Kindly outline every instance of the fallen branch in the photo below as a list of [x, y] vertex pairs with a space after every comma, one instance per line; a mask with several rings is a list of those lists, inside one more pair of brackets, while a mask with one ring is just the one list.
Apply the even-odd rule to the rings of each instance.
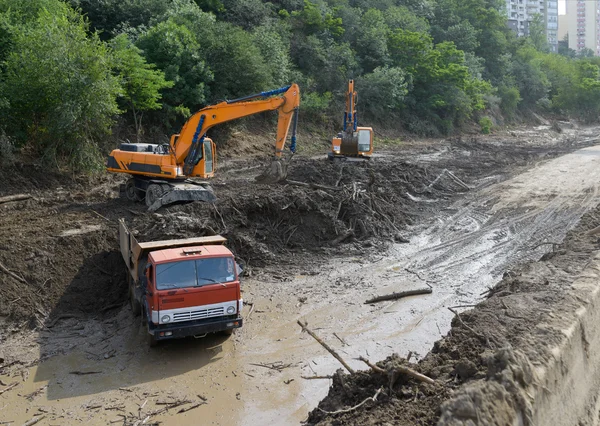
[[366, 403], [366, 402], [371, 401], [375, 402], [380, 393], [383, 391], [383, 387], [382, 387], [377, 390], [377, 391], [373, 397], [369, 397], [364, 400], [360, 403], [354, 406], [347, 409], [339, 410], [331, 412], [327, 411], [324, 410], [318, 407], [317, 408], [323, 413], [332, 415], [337, 414], [346, 413], [354, 410], [360, 407]]
[[79, 375], [87, 375], [96, 374], [100, 374], [103, 372], [99, 371], [91, 371], [87, 372], [81, 371], [72, 371], [68, 373], [70, 374]]
[[[429, 377], [415, 371], [407, 367], [399, 366], [395, 367], [392, 373], [400, 373], [405, 374], [418, 380], [430, 384], [435, 384], [435, 381]], [[362, 361], [369, 366], [372, 370], [382, 374], [389, 374], [387, 371], [371, 363], [364, 357], [360, 356], [358, 359]]]
[[307, 327], [307, 323], [303, 323], [299, 320], [296, 322], [302, 327], [302, 331], [305, 331], [312, 337], [343, 365], [352, 375], [356, 372], [341, 358], [342, 357], [338, 354], [330, 347], [316, 335], [310, 330]]
[[426, 289], [409, 290], [403, 292], [393, 293], [376, 297], [368, 300], [363, 303], [370, 304], [390, 300], [395, 300], [406, 297], [416, 295], [429, 294], [433, 293], [431, 287]]
[[343, 189], [344, 188], [336, 187], [332, 187], [324, 185], [303, 182], [291, 180], [286, 180], [285, 183], [288, 184], [295, 186], [310, 187], [308, 188], [317, 189], [327, 190], [338, 191], [342, 191]]
[[8, 196], [0, 197], [0, 204], [10, 202], [16, 201], [20, 201], [32, 198], [32, 195], [28, 194], [15, 194], [17, 195], [12, 195]]
[[207, 403], [202, 401], [200, 402], [198, 402], [188, 407], [185, 407], [179, 410], [177, 413], [183, 413], [189, 411]]
[[28, 284], [28, 282], [23, 278], [17, 275], [8, 269], [1, 263], [0, 264], [0, 269], [8, 275], [12, 277], [20, 282], [25, 283], [23, 284]]
[[354, 235], [354, 234], [353, 230], [351, 230], [339, 236], [330, 242], [330, 245], [334, 245], [333, 246], [337, 245], [350, 237]]
[[349, 346], [347, 342], [344, 339], [340, 338], [334, 331], [333, 335], [345, 346]]
[[18, 382], [15, 382], [11, 384], [6, 388], [2, 390], [0, 390], [0, 395], [1, 395], [6, 392], [10, 390], [18, 385]]
[[300, 377], [307, 380], [322, 379], [331, 379], [334, 377], [330, 375], [320, 376], [316, 375], [314, 376], [302, 376]]
[[491, 347], [488, 337], [476, 331], [472, 328], [466, 324], [464, 322], [460, 316], [458, 312], [451, 308], [448, 308], [458, 319], [461, 324], [462, 325], [468, 330], [472, 332], [474, 335], [483, 340], [485, 340], [488, 347]]
[[100, 217], [101, 218], [109, 222], [110, 222], [112, 221], [99, 213], [92, 209], [89, 210], [94, 213]]
[[46, 417], [46, 415], [42, 415], [42, 416], [35, 417], [23, 424], [23, 426], [31, 426], [36, 424], [40, 421]]
[[269, 364], [255, 363], [249, 363], [249, 365], [259, 366], [262, 367], [278, 371], [280, 372], [287, 368], [291, 367], [292, 365], [293, 364], [273, 363]]

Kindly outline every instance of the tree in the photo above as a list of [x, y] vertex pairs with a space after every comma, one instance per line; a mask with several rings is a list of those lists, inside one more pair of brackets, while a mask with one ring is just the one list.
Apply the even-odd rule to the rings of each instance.
[[184, 25], [179, 25], [171, 18], [152, 27], [137, 40], [136, 44], [142, 51], [147, 60], [158, 67], [164, 74], [166, 79], [173, 82], [172, 86], [163, 91], [163, 97], [166, 116], [166, 124], [171, 125], [176, 118], [189, 116], [192, 110], [197, 110], [207, 101], [209, 86], [213, 79], [213, 74], [205, 63], [202, 50], [193, 33]]
[[549, 52], [550, 50], [549, 45], [547, 39], [544, 17], [539, 14], [535, 14], [532, 21], [530, 22], [529, 31], [529, 36], [533, 45], [538, 51], [543, 52]]
[[384, 17], [382, 12], [376, 9], [369, 9], [364, 14], [361, 19], [360, 25], [356, 35], [355, 48], [361, 65], [365, 72], [372, 72], [376, 67], [385, 65], [388, 61], [387, 35], [389, 30], [385, 22]]
[[399, 68], [378, 67], [371, 73], [365, 75], [357, 80], [357, 88], [359, 88], [359, 112], [364, 112], [365, 116], [377, 121], [384, 122], [391, 116], [397, 116], [404, 106], [404, 100], [408, 92], [408, 84], [406, 72]]
[[8, 101], [0, 111], [1, 120], [6, 126], [7, 135], [14, 138], [18, 147], [28, 144], [51, 164], [60, 165], [58, 157], [66, 157], [69, 164], [87, 169], [99, 166], [98, 156], [99, 152], [98, 144], [109, 132], [115, 115], [119, 112], [115, 98], [121, 91], [118, 81], [111, 73], [111, 58], [108, 49], [95, 34], [90, 34], [89, 29], [83, 18], [61, 1], [45, 0], [45, 7], [40, 7], [24, 20], [18, 8], [4, 8], [9, 1], [0, 2], [0, 12], [6, 11], [4, 17], [11, 23], [12, 47], [7, 56], [0, 82], [0, 92]]
[[114, 65], [119, 77], [123, 91], [122, 96], [133, 116], [137, 142], [140, 143], [142, 124], [142, 119], [144, 111], [160, 109], [161, 89], [173, 87], [174, 83], [166, 80], [163, 72], [156, 69], [155, 65], [147, 63], [141, 54], [141, 50], [131, 43], [126, 34], [121, 34], [111, 41]]

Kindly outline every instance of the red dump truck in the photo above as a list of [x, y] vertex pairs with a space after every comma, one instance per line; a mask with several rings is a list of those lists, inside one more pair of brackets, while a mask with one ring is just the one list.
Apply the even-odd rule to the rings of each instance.
[[129, 296], [133, 314], [142, 316], [142, 323], [148, 334], [149, 345], [154, 346], [161, 340], [191, 336], [202, 337], [209, 333], [222, 332], [230, 335], [233, 330], [242, 326], [243, 321], [241, 315], [243, 303], [241, 296], [239, 276], [241, 270], [232, 253], [225, 245], [226, 239], [221, 236], [217, 236], [145, 242], [138, 242], [122, 218], [119, 222], [120, 249], [124, 260], [128, 268]]

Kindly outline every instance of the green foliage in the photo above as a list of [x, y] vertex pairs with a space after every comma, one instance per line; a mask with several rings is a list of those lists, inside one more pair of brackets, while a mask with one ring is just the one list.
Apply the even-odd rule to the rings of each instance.
[[29, 8], [12, 7], [18, 2], [2, 0], [0, 4], [4, 23], [11, 25], [12, 43], [10, 51], [6, 56], [0, 83], [0, 91], [7, 101], [2, 106], [0, 113], [8, 135], [13, 138], [18, 148], [28, 144], [53, 164], [59, 164], [57, 157], [66, 157], [72, 165], [88, 169], [98, 165], [98, 143], [109, 131], [115, 114], [119, 112], [115, 98], [120, 92], [118, 81], [111, 73], [110, 52], [97, 36], [88, 33], [88, 28], [81, 17], [62, 2], [49, 0], [25, 2]]
[[369, 118], [382, 122], [387, 118], [398, 114], [404, 106], [404, 101], [408, 91], [407, 74], [400, 68], [378, 67], [371, 73], [364, 76], [357, 80], [357, 87], [361, 88], [359, 95], [360, 102], [358, 105], [359, 109]]
[[162, 71], [167, 79], [173, 82], [172, 88], [163, 91], [163, 97], [168, 120], [174, 119], [179, 111], [189, 115], [190, 111], [198, 109], [207, 99], [208, 85], [212, 80], [213, 76], [202, 59], [203, 54], [196, 38], [186, 26], [177, 24], [173, 19], [168, 19], [152, 27], [139, 38], [136, 44], [143, 52], [148, 61], [154, 64]]
[[156, 65], [148, 64], [141, 54], [141, 50], [132, 44], [124, 33], [111, 40], [111, 45], [113, 53], [114, 67], [118, 74], [123, 91], [122, 96], [127, 107], [123, 110], [131, 110], [136, 130], [137, 141], [140, 142], [143, 112], [160, 108], [161, 90], [167, 88], [173, 87], [174, 83], [166, 80], [163, 72], [156, 70]]
[[481, 128], [481, 132], [484, 134], [488, 134], [490, 133], [493, 126], [493, 122], [490, 117], [484, 116], [479, 120], [479, 124]]

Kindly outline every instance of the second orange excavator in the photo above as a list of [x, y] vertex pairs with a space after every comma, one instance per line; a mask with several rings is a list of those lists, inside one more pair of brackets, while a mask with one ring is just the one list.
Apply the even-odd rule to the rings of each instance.
[[293, 122], [290, 149], [292, 156], [296, 149], [296, 134], [300, 94], [299, 87], [295, 84], [286, 87], [226, 101], [201, 109], [189, 118], [179, 133], [172, 136], [169, 144], [159, 145], [155, 144], [125, 143], [110, 153], [105, 166], [109, 172], [130, 174], [131, 176], [123, 188], [125, 195], [130, 201], [140, 201], [144, 200], [150, 211], [154, 211], [164, 205], [180, 202], [197, 201], [211, 202], [217, 200], [208, 183], [188, 179], [193, 178], [209, 179], [213, 177], [217, 166], [216, 144], [205, 134], [211, 127], [232, 120], [266, 111], [278, 110], [278, 122], [275, 149], [275, 158], [268, 169], [255, 178], [259, 183], [273, 183], [286, 179], [288, 162], [282, 158], [290, 126]]
[[358, 127], [358, 120], [356, 108], [358, 97], [354, 87], [354, 80], [350, 80], [346, 97], [346, 110], [344, 114], [343, 131], [333, 138], [331, 151], [328, 155], [329, 160], [343, 160], [348, 161], [369, 160], [373, 152], [373, 129], [370, 127]]

